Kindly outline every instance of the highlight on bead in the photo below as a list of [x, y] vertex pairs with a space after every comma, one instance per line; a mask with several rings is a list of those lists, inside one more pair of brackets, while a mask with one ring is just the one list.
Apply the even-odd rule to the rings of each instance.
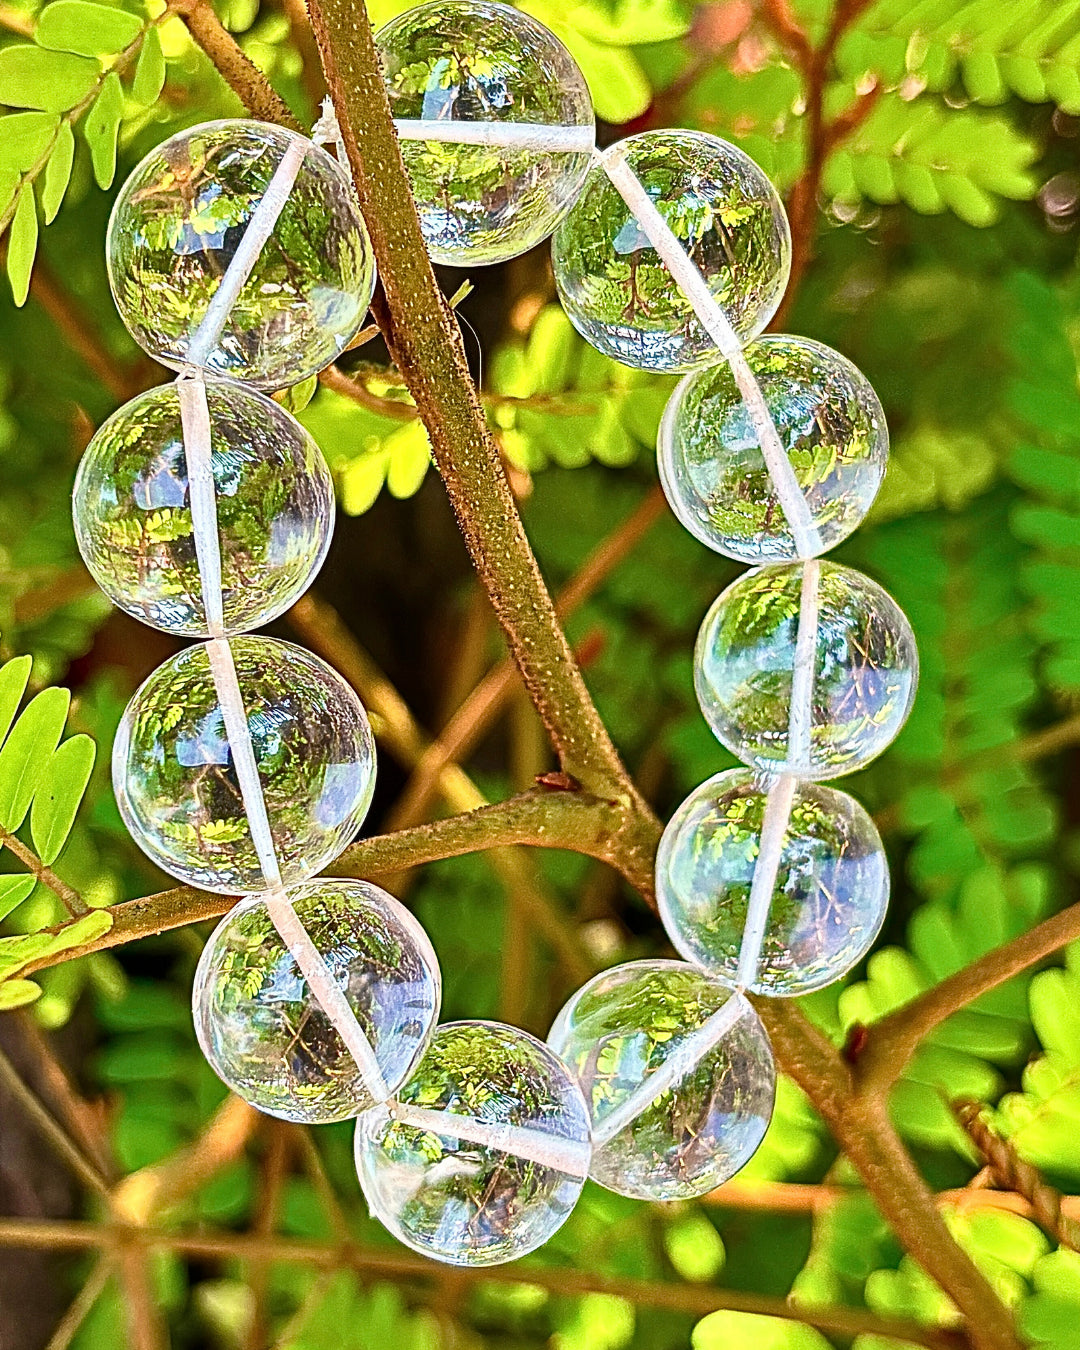
[[[889, 900], [889, 871], [881, 839], [868, 813], [854, 798], [835, 789], [801, 780], [795, 785], [776, 849], [770, 850], [766, 830], [770, 783], [744, 768], [718, 774], [696, 788], [673, 815], [662, 837], [656, 864], [657, 900], [666, 932], [679, 953], [734, 988], [743, 983], [757, 994], [794, 997], [826, 986], [845, 976], [866, 955], [881, 929]], [[762, 883], [766, 888], [760, 933], [750, 921]], [[748, 961], [747, 944], [757, 947]]]
[[440, 1004], [441, 978], [435, 954], [423, 928], [398, 901], [375, 885], [364, 881], [319, 879], [292, 888], [282, 897], [344, 998], [370, 1053], [359, 1061], [319, 1000], [311, 974], [278, 930], [274, 905], [263, 895], [247, 896], [226, 915], [205, 945], [194, 980], [193, 1007], [198, 1042], [211, 1065], [230, 1089], [261, 1111], [290, 1121], [320, 1124], [354, 1117], [385, 1099], [400, 1086], [421, 1057], [435, 1029]]
[[354, 1153], [360, 1184], [372, 1214], [408, 1248], [450, 1264], [466, 1266], [493, 1265], [522, 1257], [547, 1241], [567, 1219], [577, 1201], [589, 1169], [590, 1143], [588, 1111], [580, 1090], [564, 1064], [549, 1047], [517, 1028], [486, 1021], [463, 1021], [439, 1026], [419, 1066], [391, 1101], [358, 1117]]
[[749, 1002], [713, 977], [680, 961], [646, 960], [620, 965], [597, 975], [568, 1000], [552, 1026], [548, 1042], [574, 1073], [591, 1108], [593, 1151], [590, 1176], [610, 1190], [644, 1200], [678, 1200], [705, 1194], [733, 1176], [755, 1152], [771, 1119], [776, 1075], [767, 1036]]
[[319, 372], [339, 355], [361, 328], [375, 285], [374, 257], [349, 178], [331, 155], [307, 138], [279, 126], [248, 120], [223, 120], [192, 127], [156, 147], [134, 169], [115, 200], [108, 227], [107, 256], [110, 284], [120, 315], [134, 338], [152, 357], [178, 370], [188, 364], [272, 390], [297, 383]]
[[[822, 344], [803, 338], [784, 335], [761, 337], [742, 353], [760, 392], [814, 533], [814, 554], [834, 548], [859, 525], [872, 504], [884, 476], [889, 444], [884, 412], [870, 383], [846, 358]], [[782, 490], [774, 483], [762, 432], [729, 362], [685, 376], [667, 402], [657, 441], [658, 464], [665, 494], [679, 521], [702, 543], [736, 560], [752, 564], [793, 560], [804, 555], [798, 531], [788, 519]]]
[[851, 568], [816, 560], [808, 563], [772, 565], [751, 570], [728, 587], [711, 607], [700, 629], [694, 656], [695, 688], [703, 714], [720, 741], [740, 760], [762, 771], [824, 780], [861, 769], [889, 746], [906, 721], [917, 687], [918, 655], [910, 625], [897, 604], [876, 582]]
[[[230, 895], [263, 889], [265, 854], [248, 818], [249, 799], [240, 786], [234, 738], [226, 732], [225, 707], [211, 659], [213, 642], [187, 648], [158, 667], [135, 693], [124, 714], [113, 746], [113, 782], [122, 817], [137, 843], [162, 869], [188, 884]], [[367, 812], [374, 786], [375, 750], [366, 714], [354, 691], [323, 661], [296, 646], [268, 638], [246, 636], [230, 640], [237, 681], [280, 878], [286, 886], [308, 879], [335, 858], [354, 837]]]
[[460, 267], [496, 263], [519, 255], [547, 238], [574, 201], [587, 173], [594, 142], [594, 118], [588, 87], [573, 58], [556, 36], [527, 14], [493, 0], [434, 0], [397, 16], [377, 32], [376, 39], [392, 111], [427, 247], [434, 261]]
[[[210, 637], [197, 553], [195, 513], [178, 385], [169, 383], [141, 394], [122, 406], [96, 431], [79, 464], [73, 496], [73, 519], [80, 552], [95, 581], [118, 607], [150, 626], [181, 635]], [[220, 568], [223, 632], [236, 633], [265, 625], [285, 612], [305, 591], [323, 563], [332, 535], [335, 508], [333, 482], [323, 456], [307, 431], [280, 404], [236, 382], [208, 379], [205, 383]]]
[[553, 236], [552, 255], [557, 290], [568, 317], [584, 338], [605, 354], [627, 365], [658, 372], [681, 373], [715, 362], [722, 353], [757, 336], [772, 318], [782, 298], [790, 268], [790, 234], [782, 203], [767, 177], [745, 153], [717, 137], [694, 131], [672, 130], [636, 134], [606, 149], [590, 170], [581, 194]]

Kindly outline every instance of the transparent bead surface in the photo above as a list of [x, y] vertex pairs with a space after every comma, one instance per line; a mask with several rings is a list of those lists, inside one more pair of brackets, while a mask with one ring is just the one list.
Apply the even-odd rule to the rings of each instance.
[[[851, 533], [866, 515], [883, 478], [888, 454], [888, 433], [882, 407], [870, 383], [848, 360], [826, 346], [800, 337], [768, 336], [746, 347], [745, 356], [760, 388], [806, 503], [818, 540], [817, 554], [833, 548]], [[681, 523], [704, 544], [730, 557], [749, 563], [788, 561], [799, 556], [791, 530], [767, 470], [758, 435], [729, 366], [725, 363], [688, 375], [675, 390], [665, 410], [658, 438], [658, 460], [665, 493]]]
[[[116, 605], [144, 623], [171, 633], [208, 636], [193, 531], [186, 458], [177, 389], [171, 383], [139, 395], [113, 414], [90, 441], [77, 472], [73, 502], [75, 532], [82, 557], [96, 582]], [[284, 612], [306, 589], [324, 560], [333, 531], [334, 495], [330, 472], [314, 440], [288, 412], [270, 399], [233, 382], [206, 381], [206, 395], [211, 427], [225, 631], [241, 632], [264, 625]]]
[[[753, 992], [788, 997], [821, 988], [842, 977], [868, 953], [884, 921], [889, 895], [889, 870], [878, 831], [860, 802], [837, 790], [803, 781], [797, 784], [783, 841]], [[666, 932], [680, 954], [735, 987], [753, 877], [758, 862], [767, 787], [751, 770], [737, 769], [714, 776], [692, 792], [668, 823], [657, 855], [656, 882], [660, 913]]]
[[469, 1020], [440, 1026], [418, 1068], [399, 1091], [392, 1116], [384, 1106], [365, 1113], [357, 1122], [355, 1149], [359, 1179], [371, 1212], [404, 1244], [425, 1255], [454, 1265], [490, 1265], [516, 1259], [541, 1246], [562, 1225], [579, 1197], [588, 1166], [589, 1128], [587, 1107], [570, 1073], [549, 1048], [521, 1030], [496, 1023]]
[[[720, 741], [742, 761], [760, 770], [825, 780], [863, 768], [892, 742], [907, 718], [917, 687], [918, 655], [909, 622], [895, 602], [879, 585], [855, 570], [831, 562], [760, 567], [743, 575], [716, 599], [700, 629], [695, 652], [695, 688], [704, 716]], [[816, 588], [816, 619], [805, 625], [812, 682], [793, 697], [805, 566], [819, 570]], [[804, 733], [793, 753], [788, 754], [794, 702]]]
[[[136, 166], [116, 198], [108, 227], [107, 258], [110, 282], [117, 307], [132, 336], [151, 356], [174, 368], [190, 363], [266, 388], [279, 388], [305, 379], [333, 361], [361, 327], [373, 291], [375, 275], [372, 251], [347, 176], [326, 151], [285, 128], [253, 121], [226, 120], [198, 125], [161, 143]], [[211, 311], [212, 301], [279, 167], [297, 173], [278, 216], [229, 312]], [[220, 336], [199, 327], [210, 311], [211, 329], [220, 321]]]
[[[262, 890], [264, 879], [245, 812], [206, 643], [184, 649], [157, 668], [132, 697], [118, 729], [113, 748], [113, 784], [122, 817], [137, 843], [163, 870], [191, 885], [228, 894]], [[350, 687], [325, 663], [297, 646], [262, 637], [239, 637], [230, 642], [282, 878], [287, 886], [307, 879], [332, 861], [352, 840], [370, 805], [375, 773], [374, 744], [364, 709]]]
[[[229, 1088], [261, 1111], [291, 1121], [322, 1124], [355, 1116], [375, 1103], [370, 1086], [275, 927], [264, 897], [250, 895], [229, 912], [206, 943], [195, 977], [193, 1003], [196, 1033], [207, 1060]], [[393, 1092], [407, 1076], [429, 1043], [438, 1015], [442, 979], [427, 935], [409, 912], [384, 890], [363, 881], [318, 879], [291, 889], [287, 898], [352, 1010], [373, 1051], [386, 1086]]]
[[[625, 147], [625, 159], [699, 271], [738, 336], [747, 342], [762, 331], [780, 304], [790, 268], [790, 237], [786, 217], [777, 193], [761, 169], [740, 150], [715, 137], [691, 130], [639, 133], [605, 152], [609, 156]], [[560, 299], [575, 328], [596, 348], [624, 364], [653, 371], [685, 372], [716, 361], [720, 352], [601, 165], [594, 163], [576, 202], [552, 238], [554, 272]]]
[[592, 1113], [594, 1147], [590, 1176], [619, 1194], [650, 1200], [674, 1200], [701, 1195], [726, 1181], [746, 1163], [760, 1144], [772, 1115], [776, 1068], [764, 1029], [750, 1005], [713, 977], [680, 961], [648, 960], [619, 965], [596, 976], [568, 1001], [553, 1024], [548, 1042], [578, 1078]]
[[[380, 29], [377, 38], [386, 84], [427, 246], [435, 262], [459, 266], [496, 263], [521, 254], [547, 237], [575, 199], [589, 167], [594, 121], [591, 100], [583, 75], [562, 43], [535, 19], [506, 5], [479, 0], [439, 0], [408, 10]], [[439, 138], [420, 139], [408, 126], [419, 121], [443, 123]], [[548, 149], [536, 142], [537, 127], [552, 127], [555, 138]], [[525, 135], [519, 145], [475, 143], [484, 134], [506, 142]], [[461, 140], [451, 139], [445, 124], [458, 124]], [[558, 149], [560, 131], [571, 150]]]

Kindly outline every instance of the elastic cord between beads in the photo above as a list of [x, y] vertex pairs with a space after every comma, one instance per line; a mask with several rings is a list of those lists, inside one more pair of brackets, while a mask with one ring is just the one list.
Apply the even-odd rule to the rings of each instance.
[[503, 1152], [581, 1179], [588, 1175], [591, 1150], [589, 1142], [569, 1139], [537, 1129], [517, 1126], [504, 1122], [490, 1122], [449, 1111], [421, 1107], [395, 1100], [389, 1103], [386, 1114], [394, 1121], [446, 1138], [453, 1138]]
[[765, 464], [800, 557], [811, 557], [821, 551], [820, 537], [757, 380], [746, 359], [741, 342], [724, 311], [710, 291], [706, 279], [690, 257], [626, 159], [623, 142], [605, 151], [594, 149], [594, 157], [620, 196], [697, 316], [729, 364], [759, 439]]
[[[789, 712], [787, 763], [792, 766], [808, 765], [818, 616], [818, 594], [820, 537], [760, 387], [747, 360], [742, 345], [727, 316], [708, 288], [707, 282], [628, 163], [622, 144], [617, 144], [606, 152], [594, 150], [595, 158], [728, 363], [757, 434], [765, 465], [793, 538], [797, 554], [808, 561], [804, 563]], [[736, 997], [757, 980], [763, 943], [798, 779], [788, 771], [773, 779], [768, 789], [736, 975]], [[630, 1108], [632, 1097], [623, 1103], [622, 1111]]]
[[193, 535], [209, 641], [206, 650], [251, 838], [267, 888], [264, 897], [270, 919], [308, 983], [313, 996], [353, 1056], [369, 1093], [377, 1103], [391, 1095], [371, 1044], [341, 988], [295, 912], [284, 889], [244, 703], [230, 644], [224, 630], [221, 559], [215, 484], [212, 461], [212, 433], [204, 376], [194, 363], [204, 361], [217, 342], [227, 316], [284, 207], [306, 150], [292, 141], [257, 207], [189, 348], [192, 363], [176, 380], [187, 466]]
[[659, 1097], [674, 1087], [710, 1052], [751, 1008], [742, 991], [735, 990], [725, 1003], [672, 1051], [655, 1071], [649, 1075], [608, 1114], [593, 1127], [593, 1146], [603, 1146], [629, 1125]]

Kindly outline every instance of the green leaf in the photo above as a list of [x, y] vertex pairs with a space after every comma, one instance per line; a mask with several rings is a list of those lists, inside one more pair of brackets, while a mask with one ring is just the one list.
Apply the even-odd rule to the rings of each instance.
[[43, 773], [32, 803], [30, 821], [32, 837], [41, 861], [49, 865], [56, 859], [68, 837], [91, 774], [96, 756], [96, 746], [90, 736], [79, 734], [63, 742], [52, 755]]
[[282, 391], [275, 396], [276, 400], [288, 411], [295, 415], [301, 412], [308, 406], [318, 387], [318, 376], [312, 376], [307, 379]]
[[96, 86], [101, 74], [97, 62], [74, 54], [50, 51], [27, 44], [19, 44], [0, 49], [0, 103], [56, 113], [67, 111], [87, 97]]
[[138, 103], [148, 106], [156, 102], [164, 86], [166, 75], [166, 65], [161, 45], [159, 30], [155, 25], [147, 30], [137, 62], [131, 92], [133, 99]]
[[123, 112], [123, 94], [118, 74], [114, 70], [106, 76], [99, 94], [88, 114], [83, 125], [84, 134], [90, 147], [92, 162], [96, 181], [101, 188], [106, 189], [111, 185], [115, 174], [118, 131]]
[[384, 441], [384, 449], [390, 455], [386, 477], [386, 485], [391, 495], [399, 499], [406, 499], [414, 495], [420, 488], [430, 463], [430, 449], [427, 434], [422, 422], [417, 418], [404, 424]]
[[21, 307], [27, 298], [38, 241], [38, 223], [35, 199], [32, 184], [26, 183], [21, 190], [9, 234], [7, 264], [7, 273], [16, 305]]
[[39, 160], [47, 151], [56, 132], [59, 118], [54, 114], [41, 112], [23, 112], [8, 115], [0, 121], [0, 169], [24, 173], [34, 168]]
[[36, 884], [35, 876], [20, 874], [5, 874], [0, 877], [0, 922], [10, 914], [31, 894]]
[[137, 38], [143, 25], [138, 17], [122, 9], [81, 0], [55, 0], [42, 10], [34, 36], [37, 44], [43, 48], [90, 57], [110, 55], [121, 52]]
[[49, 688], [40, 692], [21, 714], [0, 753], [0, 826], [10, 832], [18, 829], [24, 818], [50, 758], [58, 743], [64, 727], [70, 703], [70, 693], [66, 689]]
[[374, 504], [386, 481], [390, 456], [387, 450], [377, 450], [361, 454], [348, 464], [341, 476], [341, 506], [347, 515], [362, 515]]
[[35, 1001], [42, 993], [41, 987], [33, 981], [24, 979], [13, 979], [0, 982], [0, 1011], [6, 1011], [27, 1005]]
[[0, 745], [6, 736], [25, 691], [32, 665], [32, 656], [26, 655], [9, 660], [0, 670]]
[[73, 165], [75, 146], [74, 133], [70, 122], [65, 121], [59, 128], [54, 148], [45, 170], [41, 199], [45, 222], [49, 224], [54, 220], [61, 206], [69, 184]]

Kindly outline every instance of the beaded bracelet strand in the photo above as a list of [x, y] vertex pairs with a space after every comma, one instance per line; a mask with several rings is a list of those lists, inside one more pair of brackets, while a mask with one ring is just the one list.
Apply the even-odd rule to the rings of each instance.
[[[776, 1076], [767, 1038], [745, 992], [794, 995], [841, 977], [872, 945], [887, 904], [888, 872], [874, 826], [854, 799], [813, 782], [862, 767], [899, 732], [913, 696], [918, 663], [909, 626], [893, 602], [869, 578], [818, 559], [866, 514], [883, 473], [888, 436], [874, 391], [844, 358], [802, 338], [758, 338], [785, 288], [791, 246], [781, 203], [760, 169], [730, 144], [695, 132], [642, 133], [599, 152], [585, 80], [564, 47], [532, 18], [488, 0], [450, 0], [408, 11], [377, 34], [392, 108], [426, 241], [435, 261], [472, 265], [514, 257], [552, 233], [556, 284], [571, 321], [598, 350], [641, 369], [686, 374], [669, 401], [657, 440], [662, 484], [680, 521], [714, 550], [757, 565], [716, 600], [698, 635], [694, 684], [711, 729], [746, 765], [703, 783], [671, 819], [656, 862], [662, 920], [683, 961], [637, 961], [600, 973], [566, 1003], [545, 1045], [518, 1029], [482, 1020], [437, 1025], [442, 980], [426, 934], [396, 900], [370, 883], [311, 879], [349, 844], [370, 804], [375, 758], [364, 709], [332, 670], [288, 643], [238, 635], [281, 614], [311, 582], [329, 546], [332, 500], [325, 463], [301, 426], [259, 391], [298, 382], [328, 364], [358, 332], [375, 284], [369, 244], [346, 175], [314, 141], [258, 123], [218, 122], [184, 132], [147, 156], [121, 190], [109, 228], [110, 281], [125, 324], [150, 354], [180, 370], [176, 382], [120, 408], [90, 443], [75, 486], [75, 526], [88, 567], [118, 605], [164, 631], [208, 639], [164, 663], [132, 697], [114, 747], [114, 782], [124, 818], [141, 848], [181, 881], [244, 897], [208, 940], [193, 1000], [200, 1043], [222, 1080], [259, 1109], [310, 1124], [355, 1117], [357, 1171], [371, 1210], [407, 1246], [453, 1264], [492, 1264], [534, 1251], [567, 1219], [587, 1175], [622, 1194], [657, 1200], [696, 1196], [728, 1179], [757, 1149], [770, 1118]], [[322, 145], [341, 142], [330, 108], [312, 133]]]

